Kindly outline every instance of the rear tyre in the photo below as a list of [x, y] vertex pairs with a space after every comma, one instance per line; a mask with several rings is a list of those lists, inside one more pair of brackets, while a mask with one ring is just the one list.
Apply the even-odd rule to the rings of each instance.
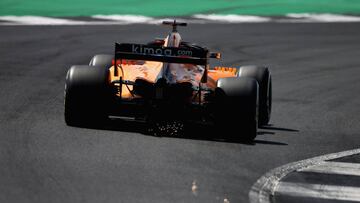
[[114, 59], [114, 55], [98, 54], [99, 55], [95, 55], [91, 60], [89, 64], [89, 66], [97, 66], [105, 68], [110, 68], [112, 65], [112, 60]]
[[110, 100], [110, 89], [108, 83], [108, 71], [106, 68], [98, 67], [95, 68], [90, 66], [82, 65], [77, 65], [70, 68], [67, 73], [65, 87], [64, 100], [65, 112], [64, 110], [65, 121], [67, 125], [74, 126], [101, 125], [107, 118], [108, 108]]
[[217, 129], [221, 131], [225, 131], [231, 140], [235, 140], [249, 142], [253, 141], [257, 135], [258, 123], [258, 89], [259, 89], [257, 81], [251, 78], [220, 78], [217, 83], [217, 87], [215, 91], [217, 108], [215, 113]]
[[267, 67], [251, 66], [241, 66], [238, 72], [238, 77], [242, 78], [244, 77], [248, 77], [253, 78], [258, 82], [259, 86], [259, 125], [266, 125], [269, 123], [271, 115], [272, 101], [272, 86], [271, 75], [269, 70]]

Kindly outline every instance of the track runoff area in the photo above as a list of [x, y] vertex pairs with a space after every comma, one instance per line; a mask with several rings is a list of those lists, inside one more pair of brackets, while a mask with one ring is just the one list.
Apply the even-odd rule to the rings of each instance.
[[232, 1], [216, 0], [208, 1], [174, 0], [170, 2], [163, 0], [146, 1], [138, 0], [127, 1], [123, 0], [116, 1], [108, 0], [99, 1], [97, 0], [63, 0], [57, 1], [39, 0], [33, 1], [21, 0], [17, 0], [15, 4], [13, 0], [2, 0], [0, 3], [0, 25], [96, 25], [129, 24], [139, 23], [148, 24], [156, 24], [165, 19], [171, 19], [186, 20], [190, 23], [246, 23], [283, 22], [360, 22], [360, 5], [360, 1], [346, 0], [320, 0], [316, 1], [300, 0], [295, 1], [291, 0], [275, 0], [271, 1], [263, 0], [252, 0]]
[[[9, 1], [5, 0], [0, 2], [0, 26], [7, 26], [49, 26], [66, 25], [72, 26], [91, 25], [118, 25], [141, 24], [159, 24], [164, 20], [174, 19], [165, 16], [171, 16], [170, 13], [175, 14], [178, 21], [203, 24], [210, 23], [337, 23], [360, 22], [360, 16], [356, 15], [360, 12], [360, 3], [355, 3], [344, 0], [328, 1], [320, 0], [315, 3], [301, 3], [296, 7], [289, 1], [277, 1], [277, 4], [270, 4], [265, 1], [245, 1], [241, 4], [235, 2], [227, 5], [220, 1], [212, 1], [204, 11], [204, 5], [196, 4], [191, 8], [164, 9], [160, 6], [142, 5], [141, 9], [131, 11], [132, 5], [126, 5], [120, 10], [116, 10], [116, 6], [110, 6], [106, 3], [95, 5], [101, 1], [87, 2], [87, 6], [92, 4], [92, 8], [81, 9], [81, 4], [74, 4], [75, 9], [71, 11], [65, 10], [66, 0], [62, 1], [61, 5], [47, 4], [41, 1], [25, 1], [15, 5]], [[252, 187], [249, 193], [249, 199], [250, 203], [287, 202], [360, 202], [360, 149], [346, 151], [320, 156], [284, 165], [274, 169], [263, 175]], [[31, 8], [39, 6], [39, 2], [43, 8], [34, 13]], [[186, 0], [182, 0], [182, 4], [186, 5]], [[155, 1], [155, 4], [159, 4], [163, 1]]]
[[[179, 21], [185, 21], [192, 24], [221, 23], [343, 23], [360, 22], [360, 16], [356, 16], [339, 14], [314, 14], [304, 13], [298, 14], [294, 13], [292, 14], [287, 14], [284, 16], [276, 16], [278, 17], [266, 16], [240, 15], [232, 14], [225, 15], [211, 14], [198, 14], [188, 17], [174, 17]], [[67, 25], [71, 26], [88, 25], [118, 25], [141, 24], [159, 24], [165, 20], [170, 20], [174, 18], [163, 18], [135, 15], [96, 15], [88, 17], [56, 17], [34, 16], [10, 16], [0, 16], [0, 25], [18, 26], [27, 25]]]

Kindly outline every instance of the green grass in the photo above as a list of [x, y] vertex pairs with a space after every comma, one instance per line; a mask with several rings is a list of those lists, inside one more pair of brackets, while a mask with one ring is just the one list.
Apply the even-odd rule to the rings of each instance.
[[123, 14], [142, 15], [158, 17], [161, 16], [189, 16], [193, 14], [236, 14], [255, 15], [280, 16], [289, 13], [325, 13], [348, 14], [360, 14], [360, 0], [171, 0], [173, 1], [165, 0], [0, 0], [0, 15], [19, 15], [62, 16], [89, 16], [99, 14], [109, 15], [110, 14]]

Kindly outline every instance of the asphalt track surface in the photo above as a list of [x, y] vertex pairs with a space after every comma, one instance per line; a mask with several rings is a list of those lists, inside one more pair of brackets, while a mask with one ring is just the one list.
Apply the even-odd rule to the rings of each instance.
[[[254, 182], [262, 175], [271, 169], [287, 163], [323, 154], [357, 148], [360, 142], [360, 57], [360, 25], [351, 23], [305, 24], [267, 24], [217, 24], [195, 25], [180, 29], [184, 40], [195, 41], [223, 54], [223, 64], [231, 66], [243, 64], [268, 64], [271, 68], [273, 79], [273, 112], [270, 126], [260, 130], [254, 144], [223, 142], [220, 135], [212, 135], [208, 132], [199, 130], [181, 137], [156, 137], [144, 134], [140, 124], [118, 122], [102, 129], [86, 129], [65, 126], [63, 115], [63, 95], [65, 76], [68, 67], [73, 64], [86, 64], [95, 53], [113, 53], [113, 41], [145, 43], [155, 37], [162, 37], [168, 32], [167, 28], [151, 25], [109, 26], [0, 26], [0, 202], [224, 202], [225, 198], [231, 202], [248, 202], [248, 192]], [[196, 182], [196, 192], [192, 192], [192, 182]]]

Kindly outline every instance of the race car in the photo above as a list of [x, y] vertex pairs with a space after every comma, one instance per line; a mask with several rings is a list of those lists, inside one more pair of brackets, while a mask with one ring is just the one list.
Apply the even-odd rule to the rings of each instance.
[[153, 128], [160, 130], [166, 128], [170, 123], [184, 125], [191, 123], [203, 124], [220, 132], [225, 138], [246, 141], [251, 141], [255, 139], [259, 125], [267, 125], [270, 119], [272, 100], [272, 86], [270, 68], [262, 66], [218, 67], [210, 67], [209, 60], [213, 58], [219, 60], [222, 54], [215, 52], [211, 52], [205, 47], [183, 41], [177, 29], [180, 26], [186, 26], [186, 23], [180, 23], [175, 21], [163, 21], [164, 25], [172, 26], [172, 30], [164, 39], [156, 39], [146, 44], [115, 43], [115, 54], [108, 55], [100, 54], [93, 57], [88, 65], [74, 65], [67, 71], [64, 100], [65, 111], [64, 112], [66, 124], [70, 126], [82, 126], [105, 123], [109, 118], [125, 118], [129, 117], [147, 122]]

